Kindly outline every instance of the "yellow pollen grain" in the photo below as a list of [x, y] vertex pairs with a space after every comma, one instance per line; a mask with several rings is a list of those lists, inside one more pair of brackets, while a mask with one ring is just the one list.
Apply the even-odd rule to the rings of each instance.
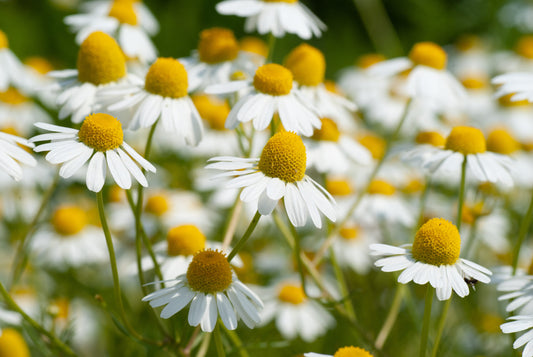
[[463, 78], [462, 77], [461, 82], [465, 88], [472, 90], [474, 90], [483, 89], [488, 87], [489, 82], [487, 78], [482, 76], [467, 76]]
[[374, 356], [367, 351], [361, 348], [357, 347], [350, 346], [348, 347], [344, 347], [337, 350], [333, 357], [372, 357]]
[[17, 106], [27, 102], [31, 100], [30, 99], [24, 95], [14, 87], [8, 87], [6, 91], [2, 92], [0, 92], [0, 102], [2, 102], [6, 104]]
[[305, 294], [301, 286], [298, 286], [289, 284], [285, 284], [280, 288], [278, 295], [278, 299], [283, 302], [289, 303], [294, 305], [298, 305], [304, 302], [306, 298]]
[[325, 58], [321, 51], [314, 47], [304, 43], [298, 46], [291, 51], [286, 58], [284, 64], [292, 73], [295, 81], [304, 86], [316, 86], [324, 81], [326, 65]]
[[45, 74], [46, 74], [54, 69], [51, 63], [46, 59], [42, 57], [34, 56], [35, 57], [30, 57], [25, 60], [24, 63], [32, 68], [40, 74], [44, 75]]
[[220, 131], [226, 131], [225, 122], [230, 111], [230, 107], [227, 101], [219, 99], [215, 97], [203, 94], [199, 94], [191, 96], [191, 98], [199, 113], [202, 118], [209, 123], [210, 127], [215, 130]]
[[518, 41], [515, 47], [515, 50], [517, 54], [525, 58], [529, 59], [533, 59], [533, 36], [531, 35], [525, 35], [527, 36], [522, 36]]
[[306, 161], [306, 150], [302, 140], [298, 135], [292, 132], [281, 131], [270, 138], [264, 147], [258, 165], [259, 170], [268, 177], [278, 178], [286, 182], [293, 182], [300, 181], [305, 177]]
[[198, 47], [198, 53], [200, 61], [210, 64], [214, 64], [233, 60], [237, 57], [239, 50], [239, 45], [232, 31], [228, 29], [215, 27], [215, 28], [206, 29], [201, 32]]
[[465, 155], [483, 153], [486, 151], [486, 142], [483, 133], [477, 128], [465, 126], [456, 126], [451, 131], [447, 138], [446, 137], [445, 149], [461, 153]]
[[347, 196], [353, 193], [353, 189], [351, 184], [347, 180], [339, 179], [326, 179], [326, 189], [331, 195], [338, 196]]
[[150, 67], [145, 78], [145, 90], [153, 94], [163, 96], [161, 97], [180, 98], [186, 96], [188, 87], [188, 75], [184, 66], [177, 60], [173, 58], [158, 58]]
[[274, 96], [280, 96], [290, 94], [293, 84], [293, 76], [291, 71], [280, 65], [271, 63], [262, 66], [257, 69], [254, 76], [253, 85], [256, 90], [262, 93]]
[[437, 147], [444, 147], [446, 139], [439, 133], [438, 132], [428, 131], [423, 131], [418, 133], [415, 139], [415, 142], [420, 145], [425, 144], [431, 145]]
[[8, 39], [6, 35], [3, 31], [0, 30], [0, 49], [8, 48], [9, 47], [9, 43]]
[[314, 140], [323, 141], [328, 141], [337, 142], [340, 136], [340, 132], [336, 123], [332, 119], [328, 118], [321, 118], [321, 122], [322, 124], [320, 129], [315, 128], [312, 137]]
[[10, 328], [2, 329], [2, 333], [0, 337], [0, 357], [30, 357], [30, 352], [28, 347], [23, 337], [17, 330]]
[[494, 129], [488, 134], [486, 144], [488, 151], [495, 152], [500, 154], [509, 155], [521, 149], [521, 145], [506, 129]]
[[51, 220], [52, 225], [55, 231], [61, 235], [66, 236], [74, 235], [80, 232], [87, 224], [87, 217], [86, 212], [82, 209], [76, 206], [64, 206], [57, 209], [54, 213]]
[[86, 117], [78, 133], [79, 140], [88, 146], [98, 151], [104, 152], [118, 148], [123, 142], [123, 133], [120, 121], [108, 114], [102, 113], [95, 113]]
[[212, 293], [221, 292], [227, 289], [232, 284], [232, 271], [229, 263], [224, 255], [219, 250], [211, 250], [207, 249], [195, 254], [189, 266], [186, 274], [189, 286], [192, 290], [205, 293]]
[[169, 256], [187, 256], [192, 255], [200, 251], [205, 249], [206, 237], [195, 225], [180, 225], [182, 226], [177, 226], [170, 229], [167, 234], [167, 252]]
[[383, 180], [375, 179], [377, 180], [372, 180], [368, 188], [368, 193], [371, 194], [378, 194], [391, 196], [396, 192], [395, 187], [389, 183]]
[[102, 32], [92, 32], [82, 43], [79, 50], [77, 60], [78, 80], [81, 82], [88, 82], [97, 85], [105, 84], [119, 80], [126, 75], [126, 67], [125, 58], [120, 48], [115, 40], [108, 35]]
[[153, 195], [148, 198], [145, 207], [145, 211], [152, 214], [157, 216], [161, 216], [169, 210], [169, 204], [167, 198], [162, 194], [155, 194], [157, 195]]
[[434, 68], [440, 70], [444, 69], [446, 66], [447, 58], [447, 54], [442, 48], [442, 47], [432, 42], [419, 42], [413, 46], [409, 54], [409, 59], [416, 65], [422, 65]]
[[350, 241], [355, 240], [360, 237], [359, 236], [359, 228], [355, 226], [345, 226], [340, 229], [339, 233], [340, 237], [344, 239]]
[[455, 225], [448, 221], [442, 218], [432, 218], [420, 227], [415, 236], [412, 248], [412, 254], [413, 258], [424, 263], [437, 266], [444, 265], [453, 265], [459, 259], [461, 240], [460, 235]]
[[137, 16], [133, 7], [134, 3], [130, 1], [114, 1], [108, 14], [109, 16], [117, 19], [120, 23], [134, 26], [138, 24]]
[[375, 53], [369, 53], [371, 54], [366, 54], [359, 57], [356, 61], [356, 66], [363, 69], [366, 69], [372, 66], [377, 63], [384, 61], [386, 59], [383, 55]]
[[247, 36], [240, 39], [239, 44], [240, 49], [243, 51], [254, 53], [266, 58], [268, 55], [268, 45], [261, 39], [257, 37], [251, 36]]
[[512, 100], [512, 97], [517, 93], [509, 93], [509, 94], [502, 96], [498, 98], [498, 103], [503, 107], [515, 107], [526, 106], [530, 105], [530, 104], [527, 99], [519, 100]]
[[367, 134], [358, 138], [359, 143], [368, 149], [375, 160], [379, 160], [384, 156], [386, 148], [386, 141], [382, 138], [373, 134]]

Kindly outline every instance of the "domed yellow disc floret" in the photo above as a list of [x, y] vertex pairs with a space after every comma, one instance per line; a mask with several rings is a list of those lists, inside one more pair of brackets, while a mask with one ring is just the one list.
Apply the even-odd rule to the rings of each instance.
[[120, 48], [114, 39], [108, 35], [102, 32], [92, 32], [82, 43], [79, 50], [77, 60], [78, 80], [81, 82], [89, 82], [95, 85], [100, 85], [116, 81], [126, 75], [126, 67], [125, 58]]
[[204, 30], [200, 33], [200, 40], [198, 46], [198, 53], [200, 61], [211, 64], [214, 64], [233, 60], [237, 57], [239, 50], [239, 45], [232, 31], [228, 29], [216, 27]]
[[304, 86], [316, 86], [324, 81], [326, 65], [325, 58], [321, 51], [314, 47], [304, 43], [293, 49], [286, 58], [284, 65], [292, 72], [295, 81]]
[[488, 134], [487, 139], [486, 145], [488, 151], [495, 152], [501, 154], [508, 155], [518, 151], [521, 147], [520, 143], [505, 129], [495, 129]]
[[51, 63], [46, 59], [42, 57], [36, 56], [32, 57], [30, 57], [25, 60], [24, 63], [32, 68], [42, 75], [46, 74], [54, 69]]
[[163, 97], [180, 98], [187, 95], [188, 83], [188, 76], [185, 67], [177, 60], [173, 58], [158, 58], [151, 66], [148, 71], [145, 78], [145, 90], [153, 94], [159, 95]]
[[404, 193], [411, 194], [419, 192], [421, 192], [425, 186], [425, 183], [419, 179], [415, 178], [412, 178], [406, 185], [402, 187], [402, 192]]
[[0, 30], [0, 49], [8, 48], [9, 46], [8, 38], [4, 32]]
[[254, 76], [253, 84], [256, 90], [262, 93], [274, 96], [286, 95], [290, 93], [293, 85], [293, 74], [286, 68], [277, 64], [270, 63], [262, 66], [257, 69]]
[[201, 117], [209, 123], [211, 128], [215, 130], [222, 131], [226, 131], [225, 124], [226, 119], [230, 111], [230, 107], [227, 101], [220, 100], [215, 97], [210, 96], [206, 95], [195, 95], [191, 98]]
[[484, 76], [476, 75], [478, 76], [472, 75], [468, 76], [466, 76], [461, 79], [461, 82], [465, 88], [473, 90], [482, 89], [487, 88], [489, 83], [488, 79]]
[[0, 92], [0, 102], [7, 104], [16, 106], [25, 103], [29, 101], [30, 99], [24, 95], [14, 87], [9, 87], [6, 91], [2, 92]]
[[2, 331], [0, 338], [0, 357], [30, 357], [30, 352], [28, 347], [24, 339], [20, 333], [16, 330], [11, 328], [2, 329]]
[[306, 161], [306, 151], [302, 140], [296, 133], [283, 131], [276, 134], [270, 138], [264, 147], [258, 165], [259, 170], [268, 177], [278, 178], [286, 182], [293, 182], [300, 181], [305, 177]]
[[357, 347], [349, 346], [351, 347], [344, 347], [337, 350], [333, 357], [372, 357], [374, 356], [367, 351], [361, 348]]
[[305, 294], [301, 286], [293, 285], [289, 284], [285, 284], [280, 288], [278, 295], [278, 299], [283, 302], [289, 303], [294, 305], [298, 305], [304, 302], [306, 298]]
[[157, 216], [161, 216], [169, 210], [169, 204], [167, 199], [164, 195], [160, 194], [156, 194], [149, 197], [146, 202], [145, 211], [149, 213], [153, 214]]
[[437, 266], [444, 265], [453, 265], [459, 259], [461, 240], [459, 233], [455, 225], [448, 221], [442, 218], [432, 218], [420, 227], [415, 236], [412, 248], [412, 254], [413, 258], [424, 263]]
[[418, 133], [414, 141], [418, 144], [428, 144], [437, 147], [443, 147], [445, 144], [445, 139], [440, 133], [431, 131], [424, 131]]
[[533, 36], [529, 35], [520, 38], [516, 45], [515, 49], [516, 53], [525, 58], [529, 59], [533, 59]]
[[208, 250], [210, 249], [199, 252], [195, 255], [189, 266], [186, 274], [189, 286], [192, 290], [207, 293], [212, 293], [221, 292], [227, 289], [232, 282], [232, 272], [230, 264], [222, 253], [217, 250]]
[[86, 117], [78, 133], [79, 140], [88, 146], [98, 151], [104, 152], [118, 148], [123, 142], [123, 133], [120, 121], [108, 114], [102, 113], [95, 113]]
[[167, 236], [167, 253], [171, 256], [176, 256], [180, 255], [184, 256], [188, 256], [205, 249], [206, 236], [194, 225], [182, 225], [180, 226], [174, 227], [169, 230]]
[[441, 70], [445, 68], [447, 60], [447, 55], [445, 51], [438, 45], [432, 42], [421, 42], [414, 45], [409, 54], [409, 59], [416, 65], [422, 65], [430, 67]]
[[515, 107], [526, 106], [530, 105], [530, 104], [527, 99], [521, 100], [512, 100], [512, 97], [517, 93], [509, 93], [509, 94], [502, 96], [498, 98], [498, 102], [501, 106], [506, 107]]
[[349, 181], [341, 179], [326, 179], [326, 189], [331, 195], [338, 196], [345, 196], [349, 195], [353, 193], [353, 189], [352, 186]]
[[312, 137], [314, 140], [325, 141], [330, 141], [337, 142], [340, 136], [340, 132], [338, 128], [336, 123], [331, 119], [327, 118], [321, 118], [321, 122], [322, 124], [320, 129], [315, 129]]
[[57, 233], [67, 236], [76, 234], [82, 230], [86, 226], [87, 222], [87, 216], [84, 210], [76, 206], [64, 206], [57, 209], [53, 214], [51, 223]]
[[108, 14], [110, 17], [114, 17], [121, 23], [130, 25], [134, 26], [138, 24], [137, 16], [133, 7], [134, 2], [130, 1], [114, 1]]
[[368, 134], [362, 136], [358, 138], [359, 143], [369, 150], [372, 156], [375, 160], [379, 160], [384, 156], [386, 148], [386, 141], [382, 138], [378, 136], [372, 134]]
[[486, 151], [486, 142], [483, 134], [480, 129], [466, 126], [456, 126], [451, 131], [447, 138], [446, 137], [445, 149], [461, 153], [464, 155], [482, 153]]
[[393, 186], [389, 183], [383, 180], [378, 180], [377, 178], [376, 180], [372, 180], [370, 184], [368, 189], [368, 193], [370, 194], [393, 195], [395, 192], [395, 187]]
[[366, 54], [359, 57], [356, 62], [356, 66], [363, 69], [366, 69], [372, 66], [377, 63], [384, 61], [386, 57], [380, 54], [372, 53], [370, 54]]
[[339, 233], [340, 237], [348, 241], [355, 240], [359, 237], [359, 228], [356, 226], [345, 226], [340, 229]]
[[240, 39], [239, 44], [241, 50], [244, 51], [254, 53], [259, 55], [263, 57], [267, 57], [268, 53], [268, 46], [261, 38], [251, 36], [247, 36]]

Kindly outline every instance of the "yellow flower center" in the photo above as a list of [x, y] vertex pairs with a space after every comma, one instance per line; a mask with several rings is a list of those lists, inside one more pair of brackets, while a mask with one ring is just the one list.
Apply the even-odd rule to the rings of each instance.
[[520, 149], [520, 144], [507, 130], [503, 129], [495, 129], [488, 134], [487, 139], [486, 145], [488, 151], [490, 151], [506, 155], [512, 154]]
[[184, 66], [177, 60], [173, 58], [158, 58], [150, 67], [145, 78], [145, 90], [153, 94], [159, 95], [163, 97], [180, 98], [187, 95], [188, 81], [188, 75]]
[[347, 180], [339, 179], [327, 179], [326, 182], [326, 189], [331, 195], [338, 196], [345, 196], [349, 195], [353, 193], [353, 189], [351, 184]]
[[211, 250], [207, 249], [197, 253], [190, 264], [186, 273], [189, 286], [192, 290], [207, 293], [212, 293], [221, 292], [227, 289], [232, 282], [232, 271], [229, 263], [224, 255], [219, 250]]
[[0, 92], [0, 102], [15, 106], [18, 105], [25, 103], [29, 101], [29, 98], [24, 95], [19, 91], [13, 87], [8, 87], [8, 88], [5, 92]]
[[84, 120], [78, 133], [79, 140], [88, 146], [98, 151], [104, 152], [118, 148], [123, 142], [123, 133], [120, 121], [108, 114], [102, 113], [96, 113], [88, 116]]
[[268, 177], [278, 178], [286, 182], [293, 182], [300, 181], [305, 177], [306, 161], [306, 150], [302, 140], [297, 134], [291, 132], [281, 131], [270, 138], [264, 147], [258, 165], [259, 170]]
[[521, 37], [516, 45], [515, 49], [516, 53], [525, 58], [529, 59], [533, 59], [533, 36], [529, 35], [530, 36], [525, 36]]
[[368, 134], [362, 136], [358, 138], [359, 143], [368, 149], [372, 155], [375, 160], [379, 160], [384, 156], [386, 147], [386, 141], [382, 138], [372, 134]]
[[438, 45], [434, 43], [430, 42], [421, 42], [414, 45], [409, 54], [409, 59], [416, 65], [422, 65], [434, 68], [440, 70], [445, 69], [447, 60], [447, 55], [445, 51]]
[[451, 131], [447, 138], [446, 137], [445, 149], [461, 153], [464, 155], [482, 153], [486, 151], [486, 143], [482, 131], [476, 128], [465, 126], [456, 126]]
[[393, 186], [389, 183], [383, 180], [375, 179], [377, 180], [372, 180], [369, 186], [368, 191], [369, 194], [376, 194], [387, 195], [389, 196], [394, 194], [395, 192], [395, 187]]
[[361, 348], [357, 347], [350, 346], [348, 347], [344, 347], [337, 350], [333, 357], [372, 357], [374, 356], [367, 351]]
[[261, 39], [257, 37], [250, 36], [246, 36], [239, 41], [240, 50], [244, 51], [254, 53], [266, 58], [268, 54], [268, 45]]
[[377, 63], [384, 61], [386, 59], [383, 55], [375, 53], [370, 53], [372, 54], [366, 54], [359, 57], [356, 62], [356, 66], [363, 69], [366, 69], [372, 66]]
[[445, 144], [445, 139], [440, 133], [431, 131], [424, 131], [418, 133], [414, 141], [418, 144], [428, 144], [437, 147], [443, 147]]
[[228, 29], [216, 27], [204, 30], [200, 33], [200, 40], [198, 46], [198, 53], [200, 61], [211, 64], [214, 64], [233, 60], [237, 57], [239, 50], [239, 46], [232, 31]]
[[134, 2], [126, 1], [114, 1], [112, 5], [108, 15], [117, 19], [120, 23], [134, 26], [138, 23], [136, 14], [133, 7]]
[[483, 76], [467, 76], [463, 78], [462, 77], [461, 82], [465, 88], [473, 90], [482, 89], [487, 88], [489, 82], [487, 78]]
[[530, 104], [527, 99], [515, 101], [511, 100], [511, 98], [517, 93], [509, 93], [509, 94], [499, 97], [498, 100], [499, 104], [504, 107], [513, 107], [526, 106], [530, 105]]
[[80, 232], [87, 224], [87, 216], [84, 210], [76, 206], [64, 206], [57, 209], [53, 214], [51, 223], [54, 228], [56, 232], [64, 236], [74, 235]]
[[192, 95], [192, 100], [202, 118], [207, 121], [212, 129], [220, 131], [226, 131], [225, 124], [226, 119], [230, 111], [230, 107], [227, 101], [224, 101], [212, 96], [204, 95]]
[[484, 214], [483, 209], [483, 202], [478, 202], [477, 204], [471, 205], [464, 204], [463, 206], [462, 215], [462, 221], [470, 225], [474, 224], [477, 219]]
[[415, 236], [412, 248], [412, 256], [417, 260], [429, 264], [437, 266], [444, 265], [452, 265], [459, 259], [461, 240], [460, 235], [455, 225], [448, 221], [442, 218], [432, 218], [420, 227]]
[[120, 202], [124, 199], [125, 195], [124, 194], [124, 190], [117, 185], [113, 185], [110, 189], [108, 194], [108, 198], [110, 202], [114, 202], [115, 203]]
[[54, 69], [52, 65], [49, 61], [42, 57], [29, 57], [23, 62], [41, 74], [46, 74]]
[[292, 73], [296, 81], [300, 84], [306, 86], [316, 86], [324, 81], [326, 65], [325, 58], [321, 51], [314, 47], [304, 43], [292, 50], [287, 57], [284, 64]]
[[2, 333], [0, 337], [0, 357], [30, 357], [30, 352], [28, 347], [24, 339], [20, 333], [16, 330], [11, 328], [2, 329]]
[[345, 226], [340, 229], [339, 233], [340, 237], [348, 241], [355, 240], [360, 237], [359, 236], [359, 228], [356, 226]]
[[108, 35], [102, 32], [92, 32], [82, 43], [79, 50], [77, 60], [78, 80], [81, 82], [89, 82], [95, 85], [100, 85], [116, 81], [126, 75], [126, 65], [124, 56], [120, 48], [114, 39]]
[[286, 95], [290, 93], [293, 85], [293, 76], [290, 70], [280, 65], [271, 63], [262, 66], [257, 69], [254, 76], [253, 84], [256, 90], [262, 93], [274, 96]]
[[180, 226], [174, 227], [169, 230], [167, 236], [167, 252], [169, 256], [180, 256], [178, 255], [187, 256], [192, 255], [200, 251], [205, 249], [206, 236], [194, 225], [182, 225]]
[[8, 38], [4, 32], [0, 30], [0, 49], [8, 48], [9, 46]]
[[48, 310], [53, 316], [53, 318], [66, 320], [69, 316], [70, 305], [68, 299], [64, 298], [58, 298], [53, 301], [49, 307]]
[[322, 124], [320, 129], [315, 129], [312, 137], [314, 140], [325, 141], [330, 141], [337, 142], [340, 136], [340, 131], [339, 131], [336, 123], [332, 119], [326, 118], [321, 118], [321, 122]]
[[161, 216], [169, 210], [169, 205], [168, 201], [164, 195], [160, 194], [158, 195], [153, 195], [148, 198], [146, 203], [145, 210], [147, 212], [157, 216]]
[[420, 179], [412, 179], [402, 188], [402, 192], [409, 194], [417, 193], [422, 191], [425, 185]]
[[269, 2], [274, 3], [278, 2], [283, 3], [295, 3], [299, 1], [297, 0], [262, 0], [263, 2], [267, 2], [267, 3]]
[[285, 284], [280, 288], [278, 295], [278, 299], [283, 302], [290, 303], [296, 305], [303, 303], [306, 299], [305, 294], [301, 286], [298, 286], [289, 284]]

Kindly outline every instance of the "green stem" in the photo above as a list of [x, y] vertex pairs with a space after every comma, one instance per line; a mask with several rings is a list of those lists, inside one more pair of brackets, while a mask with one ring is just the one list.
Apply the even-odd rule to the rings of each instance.
[[460, 231], [462, 220], [462, 214], [465, 196], [466, 177], [467, 161], [467, 155], [464, 155], [464, 156], [461, 168], [461, 177], [459, 193], [458, 202], [458, 207], [456, 223], [457, 228], [460, 233]]
[[396, 292], [393, 298], [392, 304], [385, 321], [380, 331], [377, 336], [375, 344], [377, 349], [382, 349], [398, 316], [406, 287], [406, 285], [402, 284], [397, 284]]
[[4, 299], [5, 302], [10, 309], [19, 313], [33, 328], [46, 337], [47, 342], [61, 351], [63, 355], [73, 357], [77, 356], [72, 349], [60, 340], [53, 334], [45, 329], [34, 320], [21, 309], [15, 301], [14, 301], [6, 290], [2, 283], [0, 283], [0, 293]]
[[235, 346], [235, 347], [238, 351], [238, 352], [241, 357], [249, 357], [249, 355], [242, 342], [235, 331], [231, 330], [228, 330], [228, 329], [224, 327], [224, 331]]
[[269, 34], [268, 43], [268, 52], [266, 60], [266, 63], [268, 63], [272, 62], [273, 58], [274, 49], [276, 42], [276, 37], [271, 33]]
[[250, 237], [256, 226], [261, 216], [258, 211], [254, 216], [247, 229], [242, 237], [229, 254], [227, 258], [228, 262], [232, 262], [231, 261], [235, 256], [242, 248]]
[[419, 357], [425, 357], [426, 353], [428, 339], [429, 331], [429, 327], [431, 319], [431, 311], [433, 296], [433, 287], [429, 284], [427, 284], [426, 293], [425, 305], [423, 323], [420, 344]]
[[475, 218], [475, 219], [471, 226], [470, 232], [467, 243], [465, 247], [463, 257], [465, 258], [469, 258], [471, 249], [474, 245], [474, 242], [476, 238], [477, 224], [477, 218]]
[[220, 323], [218, 322], [213, 332], [213, 336], [215, 341], [215, 345], [218, 357], [225, 357], [226, 355], [224, 349], [222, 338], [220, 330]]
[[341, 293], [344, 298], [344, 305], [349, 317], [355, 320], [356, 316], [355, 311], [352, 300], [349, 296], [349, 293], [345, 277], [338, 263], [333, 247], [330, 247], [329, 251], [330, 255], [331, 264], [332, 264], [337, 282], [338, 282]]
[[431, 185], [431, 178], [429, 175], [426, 179], [426, 183], [424, 187], [423, 191], [420, 197], [419, 210], [417, 225], [415, 228], [416, 231], [423, 222], [424, 218], [424, 216], [425, 208], [427, 200]]
[[292, 223], [289, 223], [290, 228], [292, 235], [294, 238], [294, 246], [293, 250], [294, 258], [297, 264], [298, 273], [300, 277], [301, 284], [303, 292], [307, 297], [306, 282], [305, 275], [302, 261], [301, 257], [303, 254], [301, 247], [301, 239]]
[[239, 190], [239, 192], [237, 195], [229, 213], [230, 218], [226, 220], [227, 224], [224, 228], [223, 243], [222, 248], [226, 249], [230, 246], [235, 232], [242, 208], [243, 203], [240, 199], [240, 194], [243, 190]]
[[530, 227], [533, 216], [533, 190], [532, 195], [530, 203], [527, 211], [521, 223], [516, 244], [513, 250], [513, 254], [512, 269], [513, 274], [515, 276], [518, 265], [519, 255], [522, 244], [526, 237]]
[[448, 312], [449, 308], [451, 304], [452, 297], [450, 297], [445, 303], [438, 322], [437, 333], [434, 342], [433, 351], [432, 349], [431, 357], [436, 357], [438, 349], [444, 328], [446, 319]]

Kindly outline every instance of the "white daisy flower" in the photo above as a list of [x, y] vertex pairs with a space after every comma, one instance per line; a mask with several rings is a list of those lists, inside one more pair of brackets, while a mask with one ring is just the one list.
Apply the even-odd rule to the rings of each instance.
[[28, 135], [33, 132], [33, 124], [38, 121], [50, 122], [51, 118], [48, 113], [25, 92], [18, 90], [15, 87], [9, 86], [6, 91], [0, 91], [0, 121], [3, 128], [8, 127], [23, 135]]
[[76, 35], [76, 42], [81, 43], [92, 33], [96, 31], [101, 31], [116, 37], [117, 40], [125, 55], [129, 57], [137, 58], [145, 63], [152, 62], [157, 56], [157, 50], [146, 33], [144, 28], [139, 24], [139, 20], [134, 7], [134, 2], [128, 1], [114, 1], [109, 9], [108, 13], [101, 14], [97, 13], [79, 14], [72, 15], [65, 17], [64, 21]]
[[531, 271], [527, 271], [527, 275], [514, 275], [508, 276], [499, 283], [497, 289], [498, 291], [504, 293], [497, 299], [500, 301], [509, 301], [506, 307], [506, 312], [514, 312], [518, 315], [533, 315], [533, 275], [531, 275]]
[[161, 317], [166, 319], [174, 315], [190, 304], [188, 323], [192, 326], [200, 326], [203, 332], [213, 332], [219, 316], [225, 327], [230, 330], [236, 329], [238, 317], [251, 329], [261, 322], [259, 312], [263, 307], [263, 303], [255, 293], [238, 280], [225, 256], [220, 251], [204, 250], [196, 254], [189, 265], [186, 274], [179, 275], [174, 281], [174, 285], [154, 292], [144, 297], [141, 301], [149, 301], [153, 308], [166, 305], [161, 312]]
[[458, 230], [451, 222], [441, 218], [433, 218], [421, 226], [415, 236], [413, 244], [398, 247], [382, 244], [374, 244], [370, 246], [372, 256], [385, 256], [376, 261], [375, 265], [385, 272], [403, 271], [398, 278], [398, 282], [404, 284], [413, 281], [417, 284], [424, 285], [429, 282], [435, 289], [439, 300], [447, 300], [451, 297], [452, 289], [460, 298], [469, 295], [469, 287], [466, 281], [473, 280], [489, 284], [491, 272], [487, 269], [473, 262], [459, 257], [460, 252], [461, 240]]
[[329, 355], [310, 352], [308, 353], [304, 353], [304, 357], [374, 357], [369, 352], [361, 348], [352, 346], [347, 346], [349, 347], [344, 347], [340, 348], [336, 351], [334, 355]]
[[461, 84], [451, 73], [446, 70], [447, 54], [441, 47], [434, 43], [430, 42], [421, 42], [414, 45], [410, 52], [408, 57], [397, 58], [380, 62], [372, 66], [369, 70], [372, 75], [379, 75], [387, 77], [409, 70], [405, 90], [408, 97], [415, 99], [419, 99], [430, 102], [437, 108], [442, 109], [454, 107], [460, 107], [466, 99], [466, 92], [464, 88]]
[[287, 33], [295, 34], [303, 39], [309, 39], [313, 36], [320, 37], [322, 32], [326, 30], [326, 25], [317, 17], [304, 5], [297, 0], [226, 0], [216, 4], [216, 9], [220, 14], [227, 15], [236, 15], [242, 17], [246, 17], [245, 27], [245, 31], [250, 32], [257, 30], [262, 35], [270, 33], [276, 37], [282, 37]]
[[4, 32], [0, 30], [0, 91], [4, 91], [8, 89], [9, 86], [27, 88], [28, 84], [23, 65], [16, 56], [9, 48], [8, 38]]
[[61, 177], [68, 178], [75, 174], [85, 163], [89, 161], [86, 178], [86, 182], [88, 189], [94, 192], [100, 192], [105, 182], [107, 165], [114, 180], [121, 188], [128, 189], [132, 186], [131, 174], [143, 187], [148, 185], [146, 178], [137, 164], [148, 171], [155, 172], [155, 167], [141, 156], [123, 140], [123, 132], [120, 122], [109, 114], [97, 113], [86, 117], [79, 130], [43, 123], [35, 123], [36, 127], [53, 132], [35, 136], [29, 141], [36, 142], [49, 140], [52, 142], [38, 146], [33, 150], [37, 152], [47, 151], [46, 160], [53, 164], [63, 164], [59, 172]]
[[35, 146], [26, 139], [17, 136], [2, 132], [0, 132], [0, 168], [17, 181], [21, 180], [23, 177], [23, 173], [20, 164], [31, 166], [35, 166], [37, 162], [35, 158], [18, 145], [22, 145], [31, 148]]
[[[51, 63], [43, 57], [34, 56], [25, 59], [24, 62], [25, 67], [28, 78], [29, 88], [25, 89], [27, 91], [38, 97], [47, 108], [55, 109], [56, 93], [53, 91], [47, 90], [44, 88], [50, 88], [54, 81], [48, 74], [50, 72], [54, 69]], [[34, 122], [42, 120], [34, 120]]]
[[288, 69], [278, 64], [270, 63], [260, 67], [256, 70], [253, 80], [246, 80], [230, 82], [226, 84], [214, 85], [206, 89], [207, 93], [215, 94], [230, 93], [246, 90], [247, 94], [238, 101], [229, 114], [225, 126], [229, 129], [233, 129], [241, 123], [252, 121], [255, 129], [260, 131], [266, 129], [272, 121], [275, 113], [279, 113], [279, 119], [286, 130], [307, 136], [313, 135], [313, 128], [320, 128], [320, 121], [316, 111], [302, 95], [298, 89], [293, 87], [293, 75]]
[[187, 144], [196, 145], [201, 141], [203, 134], [203, 128], [200, 116], [188, 94], [188, 74], [184, 67], [178, 60], [171, 58], [158, 58], [150, 67], [144, 81], [111, 88], [101, 94], [110, 98], [109, 102], [114, 103], [107, 108], [112, 111], [118, 111], [133, 110], [133, 116], [128, 129], [135, 130], [152, 126], [159, 118], [165, 132], [170, 133], [184, 139]]
[[229, 171], [219, 175], [223, 177], [236, 176], [226, 184], [228, 188], [244, 187], [240, 196], [241, 200], [245, 202], [257, 202], [257, 211], [262, 215], [269, 215], [275, 208], [279, 200], [283, 198], [287, 214], [292, 224], [297, 227], [305, 225], [308, 214], [316, 227], [320, 229], [322, 225], [320, 211], [332, 221], [336, 220], [333, 197], [321, 186], [305, 174], [306, 162], [306, 149], [300, 137], [294, 133], [282, 131], [272, 136], [264, 147], [260, 158], [215, 157], [209, 160], [210, 164], [206, 168]]
[[521, 355], [523, 357], [533, 357], [533, 315], [519, 315], [517, 316], [513, 316], [508, 318], [508, 320], [512, 320], [501, 325], [500, 327], [503, 333], [512, 334], [523, 331], [526, 331], [522, 335], [515, 340], [513, 344], [513, 348], [517, 349], [525, 345], [524, 349]]
[[344, 267], [348, 267], [360, 274], [366, 274], [372, 265], [372, 260], [369, 254], [369, 244], [377, 241], [376, 236], [377, 231], [370, 231], [373, 229], [349, 223], [340, 229], [338, 238], [334, 240], [332, 245], [336, 257], [340, 265]]
[[76, 70], [70, 69], [50, 72], [49, 76], [59, 81], [50, 88], [59, 91], [56, 102], [60, 108], [59, 119], [64, 119], [71, 115], [72, 122], [79, 123], [88, 115], [98, 109], [101, 105], [97, 101], [97, 95], [103, 89], [112, 86], [136, 81], [136, 77], [127, 74], [124, 56], [119, 46], [113, 38], [102, 32], [93, 32], [84, 40], [79, 49]]

